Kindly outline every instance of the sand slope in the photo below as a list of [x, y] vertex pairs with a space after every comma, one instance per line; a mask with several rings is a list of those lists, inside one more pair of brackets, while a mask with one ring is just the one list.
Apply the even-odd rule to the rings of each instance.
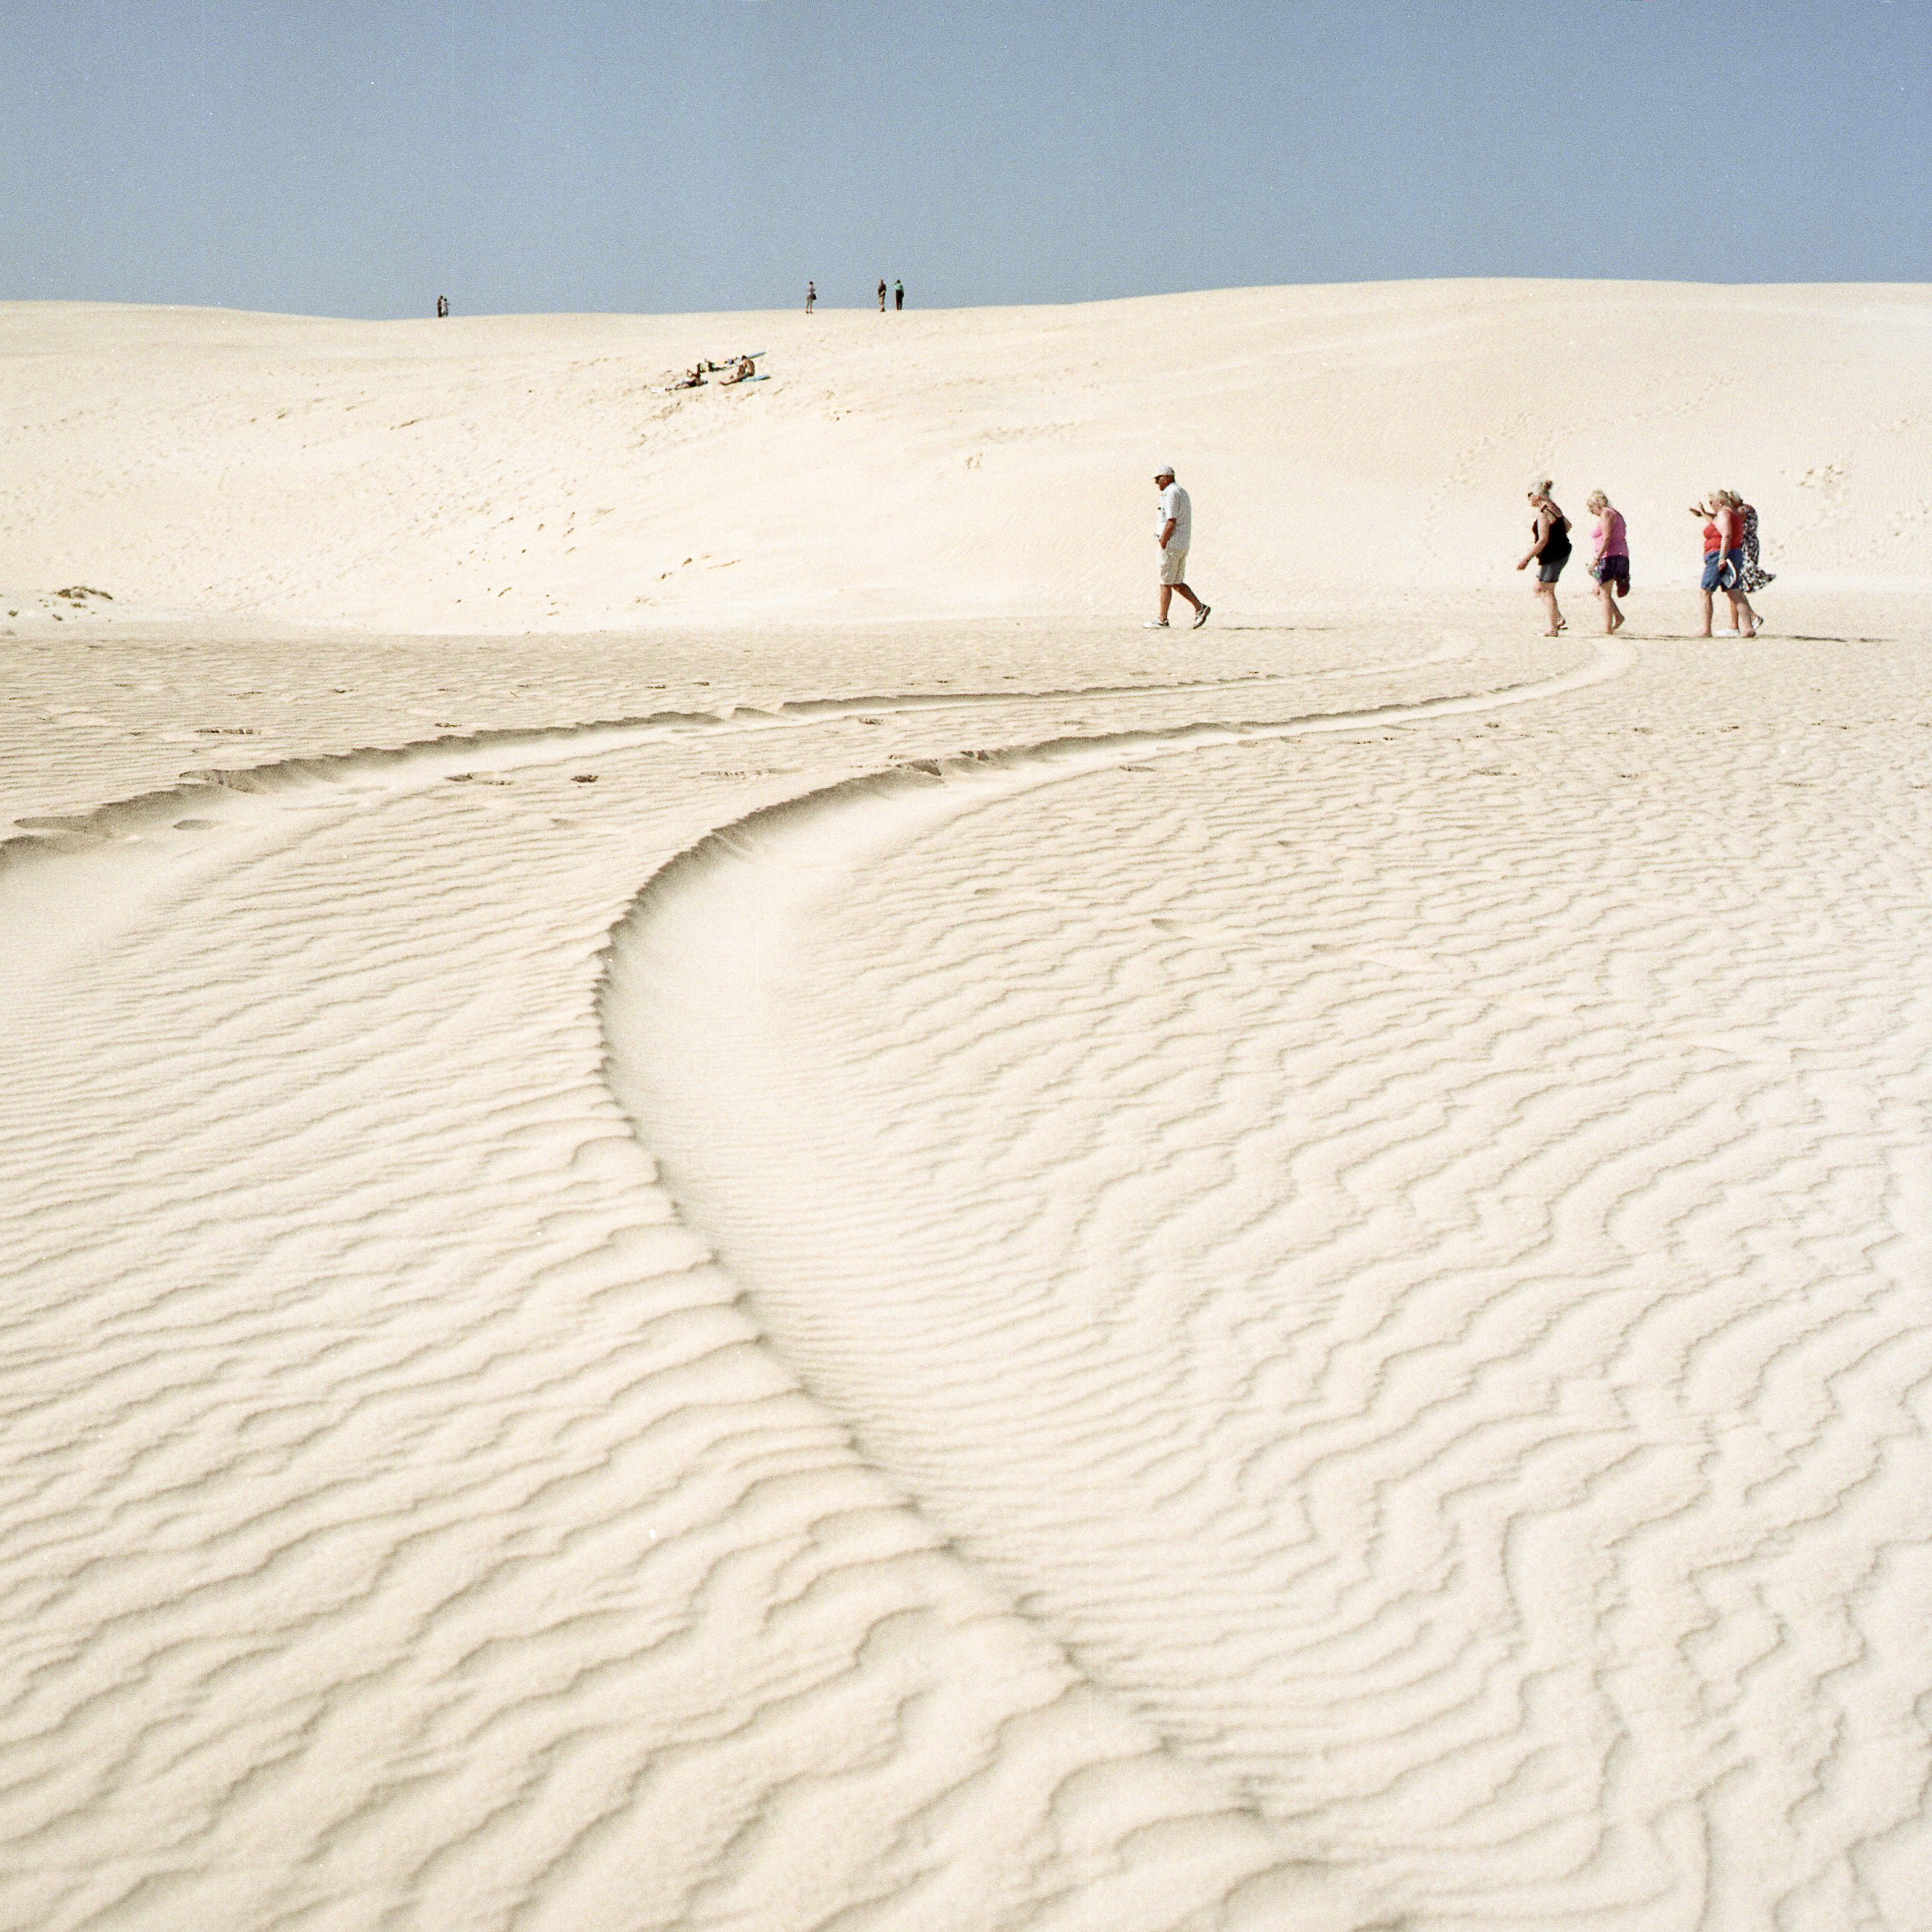
[[[1920, 290], [1449, 282], [1221, 292], [1056, 309], [666, 318], [506, 318], [365, 325], [213, 313], [22, 305], [0, 308], [0, 583], [11, 603], [77, 585], [107, 590], [120, 608], [230, 614], [399, 630], [590, 630], [740, 611], [904, 614], [1124, 610], [1142, 601], [1154, 464], [1177, 462], [1199, 508], [1196, 574], [1228, 605], [1281, 611], [1311, 591], [1495, 584], [1520, 547], [1524, 484], [1548, 469], [1573, 515], [1601, 484], [1629, 515], [1640, 585], [1693, 577], [1697, 544], [1682, 506], [1714, 483], [1736, 484], [1760, 506], [1774, 561], [1788, 583], [1932, 586], [1932, 515], [1921, 453], [1932, 417], [1932, 301]], [[676, 367], [741, 349], [766, 351], [769, 383], [668, 397], [660, 385]]]
[[[1239, 292], [1023, 316], [613, 319], [364, 326], [111, 310], [11, 309], [0, 662], [0, 1925], [24, 1932], [730, 1928], [736, 1932], [1126, 1932], [1926, 1928], [1932, 1702], [1928, 930], [1924, 304], [1914, 292], [1467, 287]], [[1578, 475], [1614, 433], [1643, 584], [1626, 638], [1540, 640], [1512, 560], [1526, 457]], [[1646, 560], [1696, 540], [1678, 498], [1727, 473], [1760, 501], [1780, 574], [1766, 642], [1693, 645]], [[1218, 615], [1202, 632], [1142, 632], [1154, 456], [1189, 465]], [[669, 406], [648, 383], [677, 359], [738, 344], [772, 352], [771, 383]]]

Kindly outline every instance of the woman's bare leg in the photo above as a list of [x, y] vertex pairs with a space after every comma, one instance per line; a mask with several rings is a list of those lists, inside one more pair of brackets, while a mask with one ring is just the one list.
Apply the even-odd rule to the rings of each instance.
[[1744, 592], [1735, 591], [1728, 593], [1733, 610], [1734, 626], [1743, 620], [1748, 626], [1742, 634], [1747, 638], [1753, 638], [1757, 633], [1758, 620]]
[[1713, 601], [1712, 592], [1708, 590], [1701, 590], [1700, 594], [1703, 619], [1703, 629], [1698, 635], [1708, 639], [1712, 635]]
[[1562, 623], [1554, 585], [1539, 582], [1534, 587], [1534, 593], [1545, 607], [1547, 616], [1545, 635], [1553, 636], [1557, 634]]

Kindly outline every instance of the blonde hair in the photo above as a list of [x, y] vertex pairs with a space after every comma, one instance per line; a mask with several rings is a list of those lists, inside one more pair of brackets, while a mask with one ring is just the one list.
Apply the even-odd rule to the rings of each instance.
[[1611, 507], [1611, 501], [1603, 491], [1599, 490], [1591, 492], [1587, 500], [1587, 507], [1592, 511], [1600, 513]]
[[1546, 478], [1531, 484], [1528, 495], [1549, 498], [1553, 491], [1553, 480]]

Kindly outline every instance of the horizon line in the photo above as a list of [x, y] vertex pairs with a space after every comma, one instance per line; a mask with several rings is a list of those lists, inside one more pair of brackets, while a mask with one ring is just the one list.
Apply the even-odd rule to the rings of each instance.
[[[1924, 290], [1932, 295], [1932, 282], [1900, 279], [1743, 281], [1705, 278], [1472, 274], [1468, 275], [1367, 276], [1345, 280], [1223, 284], [1066, 300], [993, 302], [890, 311], [895, 322], [908, 315], [946, 316], [1033, 310], [1067, 310], [1244, 294], [1403, 287], [1622, 288], [1766, 291], [1844, 290]], [[213, 303], [158, 302], [114, 298], [0, 296], [0, 309], [93, 309], [257, 317], [282, 321], [377, 324], [416, 322], [574, 319], [653, 320], [731, 315], [784, 315], [802, 313], [802, 298], [777, 306], [674, 309], [545, 308], [460, 311], [438, 318], [433, 305], [446, 289], [428, 295], [428, 313], [376, 314], [248, 307]], [[848, 302], [816, 298], [815, 310], [840, 313], [880, 313], [869, 290], [867, 300]]]

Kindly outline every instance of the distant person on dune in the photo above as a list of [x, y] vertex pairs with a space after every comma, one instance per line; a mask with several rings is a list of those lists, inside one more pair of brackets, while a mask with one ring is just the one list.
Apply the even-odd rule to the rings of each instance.
[[1172, 466], [1163, 466], [1155, 477], [1160, 494], [1157, 519], [1157, 542], [1161, 552], [1157, 619], [1149, 621], [1146, 628], [1168, 628], [1171, 596], [1177, 591], [1195, 610], [1192, 628], [1199, 629], [1207, 622], [1211, 607], [1198, 598], [1184, 580], [1187, 553], [1191, 544], [1191, 500], [1186, 491], [1178, 484]]
[[805, 308], [805, 313], [808, 315], [813, 313], [815, 303], [815, 283], [808, 280]]
[[886, 311], [887, 284], [882, 277], [878, 282], [877, 291], [879, 312], [883, 314]]
[[1530, 488], [1527, 498], [1535, 514], [1533, 525], [1533, 545], [1515, 568], [1520, 571], [1534, 561], [1540, 566], [1534, 593], [1545, 603], [1549, 621], [1544, 635], [1554, 637], [1567, 628], [1557, 605], [1556, 584], [1572, 553], [1568, 519], [1552, 499], [1553, 483], [1546, 478]]
[[903, 311], [905, 292], [902, 282], [895, 279], [893, 286], [894, 312]]
[[436, 313], [438, 319], [446, 319], [450, 313], [450, 305], [446, 295], [438, 295]]
[[1591, 571], [1604, 610], [1605, 635], [1613, 634], [1627, 620], [1616, 599], [1629, 593], [1630, 569], [1626, 522], [1602, 491], [1590, 494], [1587, 506], [1599, 518], [1593, 533], [1594, 554]]
[[1746, 639], [1757, 636], [1758, 618], [1739, 584], [1743, 566], [1743, 522], [1730, 492], [1719, 489], [1710, 492], [1709, 504], [1693, 504], [1689, 514], [1704, 518], [1704, 567], [1699, 588], [1704, 626], [1698, 636], [1712, 638], [1715, 594], [1721, 590], [1731, 605], [1735, 627], [1749, 624], [1742, 631]]

